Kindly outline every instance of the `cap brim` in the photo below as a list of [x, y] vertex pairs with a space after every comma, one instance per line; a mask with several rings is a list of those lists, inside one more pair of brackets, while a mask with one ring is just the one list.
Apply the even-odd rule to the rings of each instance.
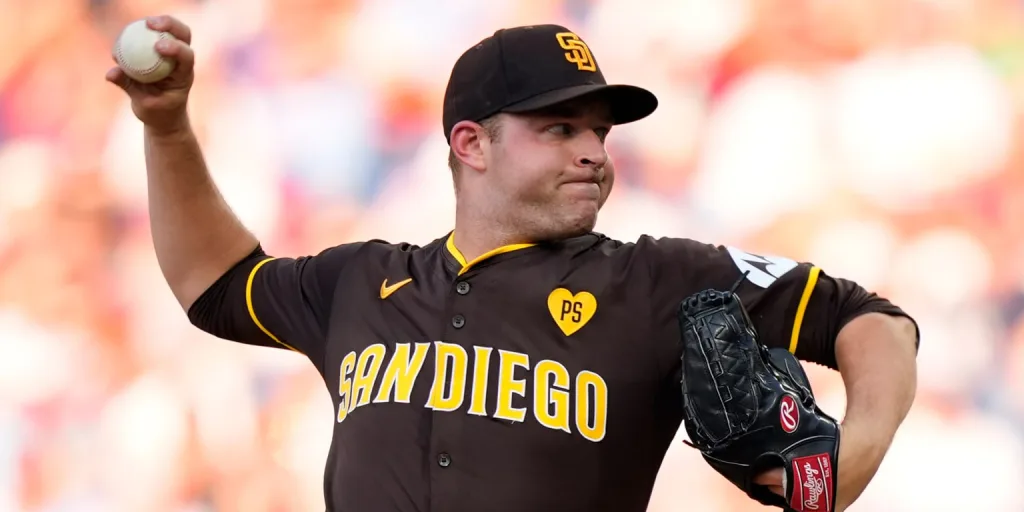
[[540, 94], [503, 108], [502, 112], [519, 113], [525, 113], [541, 110], [558, 104], [592, 95], [599, 96], [608, 103], [614, 123], [618, 125], [632, 122], [645, 118], [656, 110], [658, 103], [656, 96], [648, 90], [636, 86], [626, 85], [605, 85], [593, 84], [576, 86], [555, 90]]

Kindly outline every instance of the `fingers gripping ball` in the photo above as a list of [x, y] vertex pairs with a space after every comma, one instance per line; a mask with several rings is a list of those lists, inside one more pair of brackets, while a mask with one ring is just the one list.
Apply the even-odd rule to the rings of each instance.
[[152, 30], [147, 25], [145, 20], [138, 20], [126, 26], [115, 43], [113, 54], [117, 63], [127, 76], [140, 83], [152, 83], [166, 78], [173, 70], [176, 64], [174, 59], [163, 56], [156, 51], [155, 46], [158, 42], [164, 39], [176, 39], [169, 33]]

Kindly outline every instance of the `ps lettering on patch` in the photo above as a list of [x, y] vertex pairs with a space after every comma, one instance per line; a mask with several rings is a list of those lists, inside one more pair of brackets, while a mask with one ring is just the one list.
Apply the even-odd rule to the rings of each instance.
[[583, 291], [574, 294], [565, 288], [557, 288], [548, 295], [548, 310], [555, 322], [566, 336], [570, 336], [584, 327], [594, 316], [597, 310], [597, 301], [593, 294]]

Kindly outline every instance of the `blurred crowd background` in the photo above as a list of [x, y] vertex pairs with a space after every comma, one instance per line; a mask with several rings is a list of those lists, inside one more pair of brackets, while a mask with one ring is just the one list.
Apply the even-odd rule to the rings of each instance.
[[[274, 255], [309, 254], [338, 243], [373, 238], [423, 243], [444, 235], [453, 221], [453, 195], [439, 113], [450, 66], [462, 51], [500, 26], [552, 22], [568, 25], [589, 43], [609, 80], [645, 85], [660, 97], [661, 107], [648, 120], [614, 129], [609, 142], [620, 176], [597, 230], [630, 241], [642, 233], [691, 238], [814, 262], [831, 274], [857, 280], [915, 314], [923, 331], [918, 399], [879, 473], [853, 511], [1024, 512], [1024, 2], [1004, 0], [0, 0], [0, 303], [0, 511], [80, 512], [323, 511], [322, 476], [333, 420], [330, 395], [312, 366], [298, 354], [219, 341], [192, 328], [161, 279], [149, 237], [141, 129], [122, 93], [104, 80], [113, 39], [126, 23], [149, 14], [170, 13], [192, 25], [198, 64], [190, 111], [213, 174], [230, 204]], [[676, 441], [666, 456], [649, 511], [767, 511], [751, 502], [706, 466], [695, 451]], [[841, 415], [845, 399], [838, 375], [812, 366], [816, 390], [828, 411]]]

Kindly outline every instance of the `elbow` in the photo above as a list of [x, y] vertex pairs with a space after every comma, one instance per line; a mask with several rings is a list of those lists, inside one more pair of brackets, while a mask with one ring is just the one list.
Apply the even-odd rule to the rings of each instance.
[[198, 302], [212, 295], [219, 300], [225, 298], [227, 292], [225, 288], [230, 287], [232, 292], [239, 293], [244, 291], [245, 282], [250, 271], [257, 262], [267, 257], [261, 246], [257, 244], [246, 256], [196, 268], [173, 279], [165, 277], [172, 292], [185, 313], [192, 317]]
[[196, 304], [207, 291], [213, 287], [222, 276], [210, 273], [206, 275], [191, 276], [188, 278], [175, 281], [174, 282], [168, 281], [169, 287], [177, 300], [182, 310], [188, 315], [190, 315]]
[[917, 363], [917, 351], [919, 343], [919, 331], [916, 322], [908, 316], [874, 312], [857, 315], [841, 329], [836, 341], [835, 352], [839, 371], [843, 373], [852, 368], [862, 368], [866, 365], [878, 369], [885, 368], [908, 377], [912, 381], [916, 381]]
[[893, 334], [892, 336], [901, 346], [905, 347], [911, 352], [913, 359], [915, 359], [919, 348], [919, 332], [917, 324], [911, 318], [906, 316], [886, 315], [882, 315], [889, 324]]
[[837, 350], [843, 345], [854, 343], [861, 343], [865, 340], [874, 340], [883, 339], [904, 349], [915, 357], [919, 346], [919, 330], [916, 322], [907, 316], [873, 312], [869, 312], [857, 316], [849, 321], [840, 331], [837, 337]]
[[[898, 347], [892, 352], [899, 355], [893, 358], [903, 376], [903, 390], [905, 403], [902, 410], [904, 418], [917, 395], [917, 381], [918, 373], [917, 356], [919, 345], [919, 334], [918, 325], [909, 316], [893, 315], [884, 315], [890, 327], [892, 333], [891, 337], [893, 342]], [[898, 388], [902, 386], [894, 386]]]
[[182, 302], [182, 306], [191, 324], [195, 327], [207, 333], [217, 336], [222, 337], [229, 326], [224, 323], [229, 320], [230, 314], [226, 314], [225, 304], [231, 302], [227, 299], [233, 294], [239, 293], [238, 289], [241, 285], [237, 279], [232, 279], [230, 275], [226, 275], [201, 291], [188, 303]]
[[918, 329], [916, 322], [904, 315], [872, 312], [860, 315], [852, 319], [841, 329], [836, 349], [839, 370], [846, 384], [848, 398], [857, 404], [852, 409], [857, 416], [864, 413], [877, 414], [879, 404], [888, 404], [892, 407], [882, 407], [893, 412], [893, 423], [898, 424], [910, 409], [917, 391], [917, 354]]

